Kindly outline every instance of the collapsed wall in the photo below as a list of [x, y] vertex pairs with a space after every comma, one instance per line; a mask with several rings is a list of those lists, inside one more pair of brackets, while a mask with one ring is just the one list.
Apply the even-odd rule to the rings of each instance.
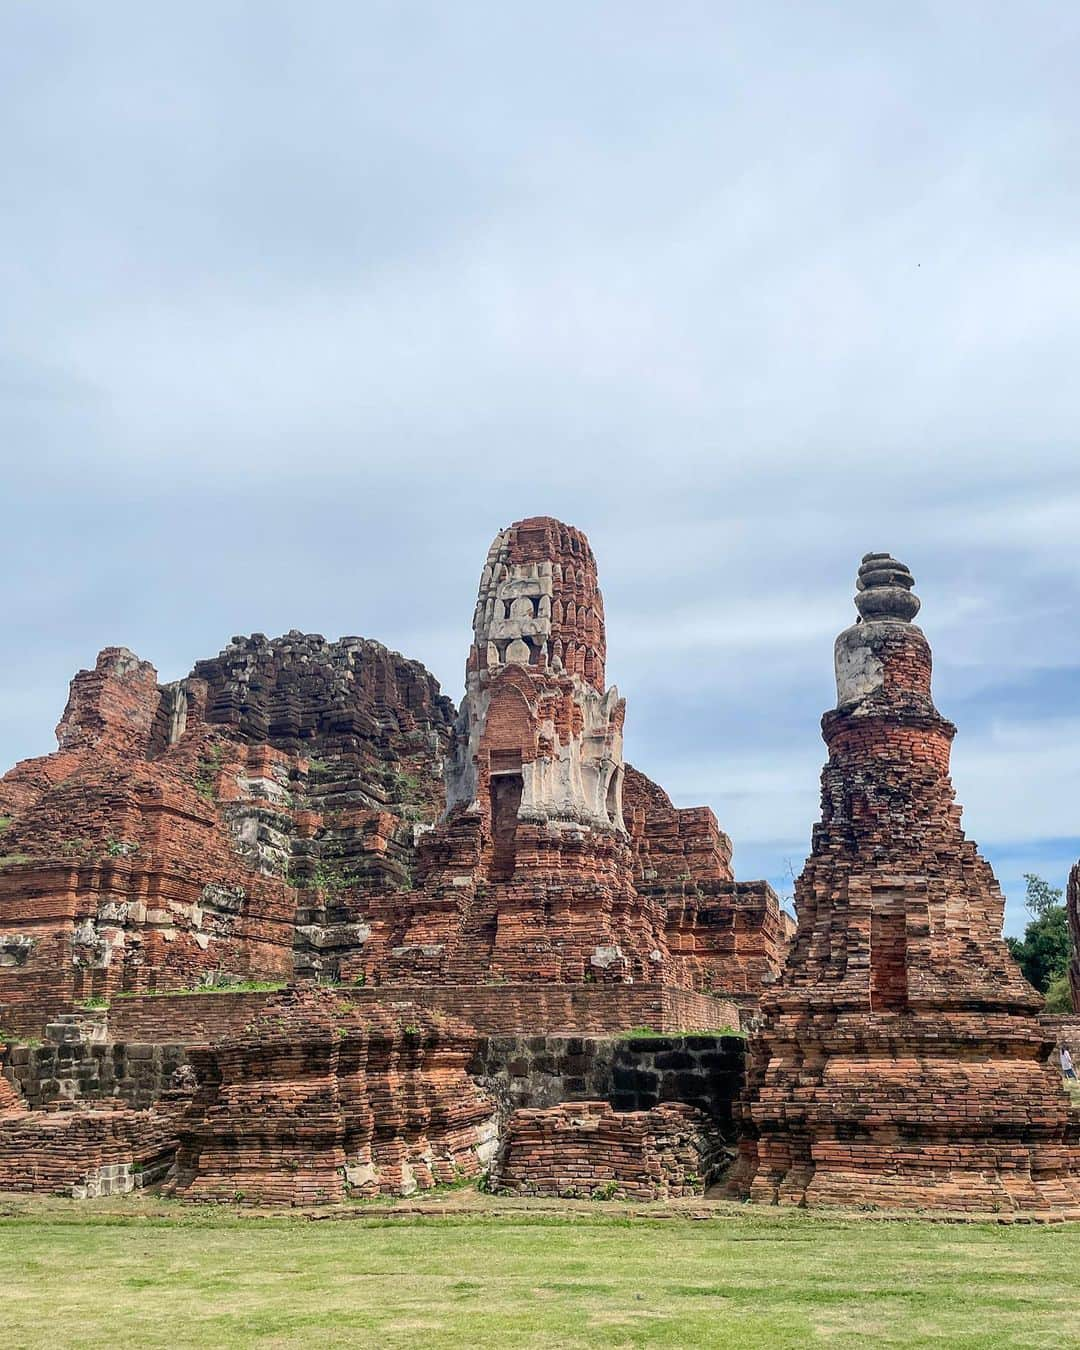
[[687, 1104], [663, 1104], [648, 1110], [616, 1113], [606, 1101], [566, 1103], [544, 1109], [522, 1109], [513, 1114], [491, 1178], [492, 1189], [500, 1193], [581, 1198], [655, 1200], [702, 1194], [724, 1156], [722, 1142], [708, 1117]]
[[748, 1089], [742, 1112], [744, 1139], [733, 1188], [763, 1202], [922, 1207], [988, 1212], [1000, 1209], [1077, 1210], [1080, 1205], [1078, 1125], [1049, 1056], [1053, 1043], [1037, 1020], [1042, 998], [1024, 979], [1001, 938], [1004, 899], [989, 867], [963, 833], [948, 770], [953, 728], [932, 704], [930, 645], [911, 621], [919, 607], [909, 571], [886, 555], [870, 554], [860, 567], [856, 602], [861, 618], [836, 641], [837, 708], [822, 718], [829, 758], [822, 774], [822, 818], [814, 830], [812, 851], [796, 887], [798, 929], [781, 980], [762, 1000], [760, 1028], [752, 1039]]

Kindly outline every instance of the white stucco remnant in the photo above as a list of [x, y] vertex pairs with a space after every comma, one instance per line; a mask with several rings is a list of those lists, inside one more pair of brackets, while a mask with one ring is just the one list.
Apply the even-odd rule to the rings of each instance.
[[857, 625], [847, 629], [837, 637], [834, 651], [837, 692], [837, 707], [845, 707], [859, 702], [883, 686], [884, 667], [871, 648], [869, 641], [868, 625]]
[[[502, 532], [493, 543], [483, 571], [473, 623], [475, 652], [482, 654], [480, 668], [468, 671], [466, 692], [455, 727], [454, 746], [444, 768], [448, 812], [462, 803], [479, 811], [477, 762], [484, 738], [491, 701], [491, 681], [509, 666], [520, 665], [572, 679], [574, 700], [581, 713], [582, 731], [568, 742], [561, 742], [556, 729], [555, 706], [545, 719], [542, 699], [538, 714], [543, 739], [554, 751], [521, 764], [523, 784], [518, 818], [537, 822], [560, 821], [627, 833], [622, 811], [623, 759], [622, 733], [616, 713], [622, 701], [615, 686], [602, 693], [576, 673], [567, 677], [559, 654], [548, 647], [552, 630], [553, 562], [509, 563], [508, 531]], [[555, 690], [550, 695], [553, 705], [559, 697]]]

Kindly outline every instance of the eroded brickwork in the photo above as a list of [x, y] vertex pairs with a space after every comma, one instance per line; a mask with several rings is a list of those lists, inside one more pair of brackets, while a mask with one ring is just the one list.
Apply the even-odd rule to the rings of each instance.
[[639, 893], [659, 901], [664, 911], [666, 942], [680, 981], [700, 990], [755, 995], [780, 972], [792, 925], [767, 881], [735, 882], [731, 867], [732, 846], [709, 807], [676, 808], [662, 788], [627, 764], [623, 792], [624, 814], [632, 834], [635, 853], [635, 886]]
[[32, 1035], [75, 1000], [145, 989], [186, 988], [225, 977], [291, 978], [296, 974], [335, 974], [336, 947], [364, 941], [368, 929], [354, 921], [346, 898], [411, 885], [416, 832], [442, 808], [442, 753], [449, 736], [451, 709], [424, 668], [360, 638], [333, 643], [292, 633], [282, 640], [240, 639], [186, 680], [159, 687], [154, 669], [122, 649], [109, 649], [74, 679], [55, 754], [19, 764], [0, 783], [0, 1014], [5, 1025]]
[[[654, 985], [547, 984], [533, 981], [525, 983], [340, 987], [337, 995], [363, 1008], [412, 1002], [428, 1010], [463, 1019], [484, 1034], [566, 1034], [609, 1035], [633, 1027], [648, 1027], [662, 1033], [738, 1028], [740, 1012], [733, 1002], [685, 989]], [[112, 1041], [190, 1044], [238, 1034], [276, 995], [262, 992], [237, 992], [139, 996], [117, 1000], [108, 1011], [108, 1037]]]
[[1024, 980], [1001, 939], [1003, 899], [990, 869], [964, 834], [947, 769], [954, 728], [932, 705], [930, 645], [910, 620], [918, 610], [910, 572], [884, 555], [867, 555], [859, 574], [860, 622], [840, 635], [836, 645], [838, 707], [822, 719], [829, 757], [822, 776], [822, 817], [796, 891], [798, 929], [781, 981], [762, 1001], [762, 1026], [753, 1041], [748, 1097], [741, 1114], [746, 1135], [734, 1187], [765, 1202], [926, 1207], [984, 1212], [1000, 1209], [1076, 1209], [1080, 1204], [1076, 1118], [1068, 1106], [1056, 1067], [1047, 1061], [1052, 1043], [1036, 1018], [1043, 1000]]
[[176, 1192], [191, 1199], [243, 1199], [254, 1202], [297, 1205], [344, 1199], [346, 1195], [405, 1194], [481, 1173], [495, 1148], [494, 1105], [465, 1072], [476, 1048], [476, 1035], [463, 1024], [407, 1005], [363, 1010], [329, 990], [307, 990], [275, 996], [243, 1034], [191, 1052], [191, 1062], [200, 1083], [192, 1109], [181, 1124]]
[[[595, 559], [582, 532], [547, 518], [533, 518], [500, 533], [481, 576], [463, 706], [457, 716], [423, 667], [361, 637], [328, 642], [317, 635], [239, 638], [184, 679], [160, 685], [154, 668], [122, 648], [109, 648], [73, 681], [54, 754], [17, 765], [0, 784], [0, 1024], [31, 1037], [81, 1001], [242, 981], [336, 980], [376, 987], [647, 987], [733, 995], [750, 1004], [783, 956], [783, 922], [768, 886], [732, 880], [729, 843], [707, 809], [676, 810], [663, 792], [622, 762], [623, 702], [605, 683], [606, 637]], [[605, 1008], [587, 1007], [583, 1026], [567, 1030], [612, 1030]], [[720, 1011], [693, 1016], [684, 1029], [734, 1020]], [[518, 1004], [523, 1020], [534, 1015], [535, 999]], [[522, 1020], [513, 1030], [554, 1030]]]
[[718, 1159], [723, 1156], [722, 1144], [710, 1119], [691, 1105], [664, 1104], [645, 1111], [615, 1112], [606, 1101], [565, 1103], [545, 1109], [524, 1109], [513, 1112], [492, 1178], [493, 1190], [519, 1194], [648, 1200], [700, 1194], [711, 1179]]

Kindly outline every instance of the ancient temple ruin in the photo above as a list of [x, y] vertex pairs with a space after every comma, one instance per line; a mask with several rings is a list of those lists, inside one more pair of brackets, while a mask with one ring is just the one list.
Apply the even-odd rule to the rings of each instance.
[[[677, 809], [662, 789], [623, 761], [624, 700], [605, 682], [606, 634], [595, 560], [583, 533], [549, 518], [531, 518], [499, 533], [482, 568], [462, 705], [456, 713], [425, 668], [365, 638], [243, 636], [172, 684], [125, 648], [109, 648], [73, 681], [54, 754], [21, 763], [0, 780], [0, 1022], [10, 1040], [1, 1100], [0, 1177], [33, 1188], [39, 1175], [83, 1195], [127, 1188], [166, 1169], [178, 1194], [301, 1202], [427, 1186], [488, 1164], [496, 1100], [501, 1138], [517, 1137], [508, 1111], [600, 1099], [609, 1167], [660, 1166], [648, 1131], [676, 1120], [664, 1103], [692, 1096], [691, 1124], [664, 1166], [698, 1148], [715, 1160], [729, 1143], [742, 1043], [719, 1034], [747, 1017], [783, 960], [789, 924], [766, 883], [734, 881], [730, 841], [707, 808]], [[668, 1050], [640, 1041], [628, 1066], [612, 1038], [633, 1027], [670, 1037], [703, 1032], [704, 1047], [677, 1051], [692, 1073], [643, 1066]], [[656, 1186], [683, 1185], [660, 1167]]]
[[[738, 888], [730, 871], [731, 846], [708, 809], [677, 811], [662, 791], [623, 762], [624, 701], [605, 682], [606, 641], [603, 606], [592, 549], [582, 533], [547, 517], [520, 521], [496, 537], [483, 567], [466, 670], [466, 688], [447, 761], [445, 815], [420, 839], [417, 890], [380, 899], [372, 911], [372, 935], [363, 952], [363, 968], [372, 982], [460, 984], [487, 980], [667, 986], [679, 989], [752, 994], [778, 970], [785, 930], [775, 895], [762, 882]], [[675, 869], [685, 886], [670, 884]]]
[[[423, 989], [434, 1007], [481, 1016], [478, 990], [498, 984], [624, 988], [600, 1019], [606, 1029], [653, 1020], [690, 1026], [738, 1021], [738, 1013], [709, 1004], [708, 995], [729, 996], [748, 1007], [781, 964], [787, 932], [775, 895], [763, 882], [735, 883], [730, 845], [709, 809], [677, 810], [661, 789], [623, 762], [624, 701], [605, 682], [606, 636], [595, 559], [583, 533], [548, 518], [534, 518], [500, 532], [483, 567], [461, 709], [457, 715], [424, 668], [364, 638], [241, 638], [179, 682], [159, 686], [154, 668], [123, 649], [109, 649], [74, 679], [55, 754], [22, 763], [0, 780], [6, 860], [0, 872], [0, 999], [9, 1026], [37, 1035], [48, 1019], [72, 1012], [77, 1001], [251, 979], [307, 979]], [[553, 1014], [526, 992], [519, 1025], [544, 1027]], [[563, 1002], [561, 1024], [591, 1026]], [[511, 1005], [505, 995], [489, 1001], [502, 1016]]]
[[[734, 880], [731, 843], [707, 807], [683, 808], [623, 757], [627, 707], [607, 678], [607, 640], [595, 558], [582, 532], [543, 516], [501, 530], [483, 562], [461, 706], [456, 710], [424, 667], [365, 638], [243, 636], [172, 684], [124, 648], [109, 648], [73, 679], [55, 753], [19, 763], [0, 782], [0, 1187], [92, 1197], [159, 1183], [178, 1196], [297, 1205], [411, 1191], [485, 1173], [492, 1185], [524, 1194], [663, 1196], [698, 1194], [724, 1170], [743, 1131], [732, 1187], [755, 1201], [1078, 1212], [1077, 1119], [1062, 1097], [1036, 995], [1001, 942], [1002, 898], [990, 870], [961, 831], [947, 771], [953, 727], [936, 712], [910, 572], [886, 555], [868, 555], [859, 574], [859, 622], [836, 640], [837, 708], [824, 717], [823, 813], [797, 893], [797, 933], [766, 882]], [[1073, 873], [1069, 912], [1078, 923], [1080, 873]]]
[[919, 608], [909, 570], [885, 554], [868, 554], [858, 571], [857, 622], [839, 635], [835, 649], [837, 707], [821, 723], [830, 755], [822, 775], [822, 817], [795, 894], [799, 926], [780, 982], [761, 999], [762, 1023], [753, 1042], [741, 1157], [732, 1186], [738, 1193], [766, 1202], [941, 1208], [974, 1212], [1076, 1208], [1080, 1198], [1077, 1127], [1050, 1056], [1052, 1043], [1036, 1018], [1043, 999], [1025, 982], [1002, 941], [1003, 898], [990, 869], [963, 833], [948, 770], [954, 729], [931, 701], [931, 647], [913, 620]]

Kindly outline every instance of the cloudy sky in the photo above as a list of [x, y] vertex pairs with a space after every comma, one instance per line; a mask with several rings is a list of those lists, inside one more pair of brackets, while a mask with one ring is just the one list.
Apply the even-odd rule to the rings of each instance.
[[106, 644], [127, 644], [172, 680], [243, 631], [366, 634], [425, 662], [458, 699], [479, 566], [496, 529], [526, 514], [554, 514], [586, 530], [597, 552], [608, 612], [609, 676], [628, 698], [628, 756], [683, 804], [710, 803], [735, 841], [737, 873], [791, 890], [817, 813], [820, 713], [833, 702], [831, 640], [852, 618], [853, 574], [864, 551], [892, 550], [914, 569], [935, 654], [937, 704], [960, 725], [953, 770], [966, 821], [1009, 891], [1008, 930], [1023, 926], [1023, 871], [1061, 882], [1080, 849], [1080, 229], [1080, 9], [1074, 1], [704, 0], [701, 4], [219, 0], [172, 5], [7, 0], [0, 13], [0, 454], [2, 458], [0, 762], [49, 751], [70, 675]]

